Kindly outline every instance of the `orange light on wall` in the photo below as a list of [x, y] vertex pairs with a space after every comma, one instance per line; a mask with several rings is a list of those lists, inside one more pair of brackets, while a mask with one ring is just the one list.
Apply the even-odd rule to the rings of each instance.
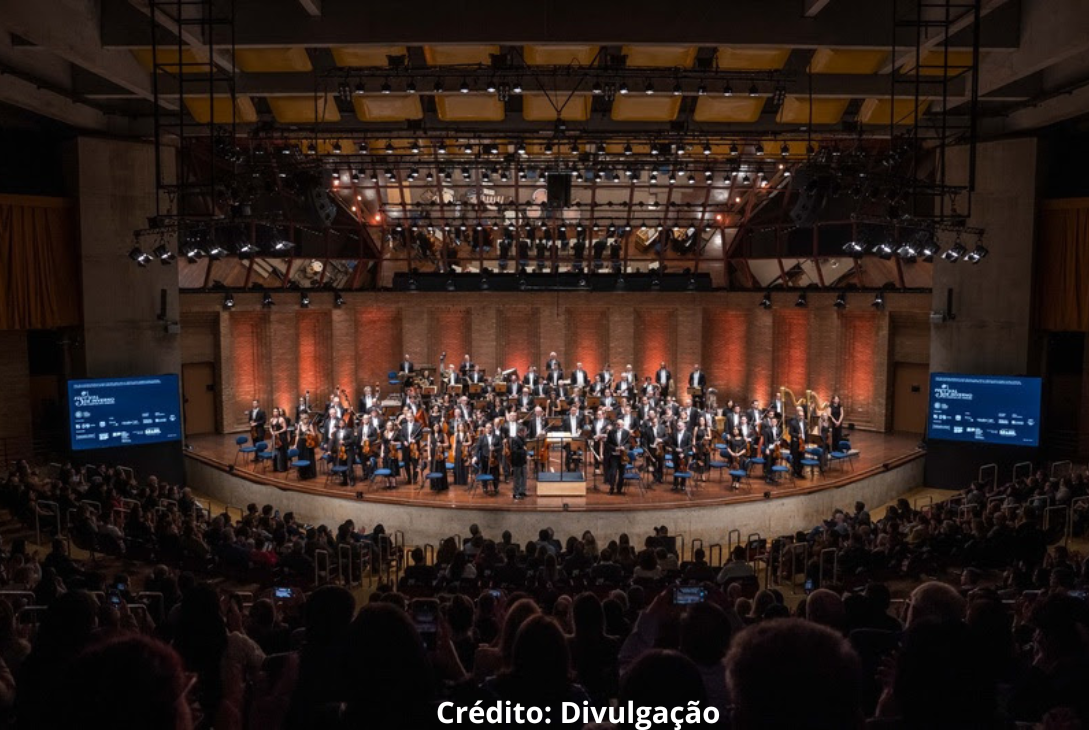
[[446, 365], [453, 364], [459, 366], [465, 354], [469, 354], [475, 362], [480, 362], [484, 356], [479, 357], [472, 352], [472, 310], [465, 308], [446, 308], [441, 310], [434, 310], [431, 329], [433, 339], [437, 346], [433, 349], [435, 364], [438, 365], [438, 354], [444, 351], [447, 353]]
[[[297, 383], [294, 388], [290, 387], [278, 386], [276, 397], [279, 405], [287, 410], [292, 417], [297, 398], [309, 389], [312, 404], [319, 399], [324, 399], [333, 386], [332, 359], [329, 355], [331, 336], [331, 319], [329, 311], [313, 310], [299, 310], [296, 315], [297, 339]], [[352, 383], [339, 383], [348, 389], [351, 396]]]
[[[747, 351], [750, 316], [745, 312], [735, 309], [705, 310], [702, 357], [702, 367], [708, 374], [709, 382], [719, 390], [718, 399], [720, 407], [730, 398], [747, 405], [750, 398], [749, 385], [751, 354]], [[769, 386], [765, 384], [757, 397], [763, 398]]]
[[501, 328], [501, 345], [499, 349], [500, 361], [497, 366], [504, 369], [517, 368], [519, 375], [524, 375], [530, 365], [542, 365], [539, 349], [539, 318], [537, 309], [504, 309], [502, 311]]
[[389, 370], [397, 370], [404, 354], [402, 339], [402, 329], [401, 312], [400, 308], [384, 307], [361, 307], [356, 312], [356, 369], [359, 393], [352, 394], [356, 401], [362, 392], [362, 387], [379, 383], [383, 390], [388, 389], [387, 382]]
[[[592, 378], [601, 371], [608, 358], [609, 331], [608, 322], [608, 310], [600, 309], [568, 308], [566, 312], [567, 325], [566, 330], [566, 351], [569, 355], [565, 367], [569, 370], [573, 369], [577, 361], [581, 361], [585, 370]], [[612, 363], [615, 371], [617, 363]]]
[[842, 337], [843, 377], [841, 378], [843, 391], [840, 395], [846, 409], [847, 417], [868, 422], [872, 420], [876, 396], [875, 389], [876, 383], [875, 360], [878, 332], [878, 313], [870, 310], [865, 312], [846, 312], [842, 319]]
[[803, 398], [807, 387], [807, 366], [808, 348], [807, 325], [809, 313], [804, 310], [775, 310], [773, 316], [773, 329], [775, 346], [774, 361], [774, 381], [771, 385], [771, 391], [777, 394], [780, 387], [789, 388], [797, 398]]
[[268, 407], [265, 397], [265, 386], [258, 376], [265, 370], [263, 366], [262, 345], [263, 314], [254, 312], [235, 312], [230, 315], [231, 347], [231, 381], [233, 385], [235, 397], [233, 412], [224, 417], [225, 422], [237, 424], [244, 421], [243, 412], [251, 408], [252, 400], [256, 398], [261, 401], [262, 407]]
[[[635, 332], [636, 332], [635, 353], [636, 361], [632, 363], [638, 375], [642, 378], [653, 376], [663, 361], [667, 363], [667, 367], [674, 371], [674, 377], [685, 377], [676, 372], [678, 366], [676, 362], [676, 321], [675, 310], [655, 309], [641, 309], [636, 311]], [[627, 363], [613, 363], [614, 370], [620, 371]]]

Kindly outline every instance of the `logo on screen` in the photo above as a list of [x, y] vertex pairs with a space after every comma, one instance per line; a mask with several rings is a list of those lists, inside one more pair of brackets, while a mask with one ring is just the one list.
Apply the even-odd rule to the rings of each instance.
[[116, 399], [112, 397], [103, 397], [90, 394], [89, 391], [84, 390], [73, 399], [76, 406], [92, 406], [115, 405]]
[[962, 392], [950, 387], [946, 384], [943, 384], [934, 390], [934, 396], [936, 399], [959, 400], [965, 400], [969, 401], [973, 399], [973, 394]]

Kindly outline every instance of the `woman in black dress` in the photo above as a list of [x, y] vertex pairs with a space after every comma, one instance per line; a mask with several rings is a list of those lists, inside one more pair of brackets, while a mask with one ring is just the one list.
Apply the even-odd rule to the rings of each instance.
[[433, 492], [441, 492], [449, 489], [449, 485], [446, 467], [446, 442], [441, 431], [431, 430], [425, 433], [425, 440], [423, 446], [423, 452], [427, 459], [428, 472], [442, 474], [441, 479], [431, 480], [430, 487]]
[[472, 450], [474, 441], [468, 430], [467, 423], [459, 420], [453, 442], [454, 485], [468, 486], [470, 462], [472, 457]]
[[315, 449], [307, 444], [307, 436], [315, 443], [320, 439], [308, 413], [303, 413], [301, 420], [296, 429], [295, 447], [299, 453], [298, 460], [310, 462], [308, 467], [299, 468], [299, 479], [311, 479], [316, 477]]
[[832, 397], [830, 405], [829, 413], [831, 424], [831, 446], [832, 450], [839, 451], [839, 444], [843, 437], [843, 432], [842, 425], [844, 417], [844, 410], [839, 396], [836, 394]]
[[287, 428], [287, 422], [280, 408], [273, 408], [271, 419], [268, 424], [272, 439], [273, 452], [273, 468], [275, 472], [286, 472], [288, 468], [288, 452], [289, 446]]
[[709, 460], [711, 433], [706, 416], [701, 415], [698, 419], [692, 438], [692, 445], [694, 456], [692, 470], [696, 473], [696, 482], [704, 482], [709, 471]]

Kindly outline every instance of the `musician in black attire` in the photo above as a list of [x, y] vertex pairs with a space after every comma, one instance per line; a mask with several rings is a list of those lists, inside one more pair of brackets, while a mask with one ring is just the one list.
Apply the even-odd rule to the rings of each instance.
[[315, 451], [313, 447], [307, 445], [307, 435], [311, 433], [313, 427], [308, 413], [304, 413], [298, 423], [295, 433], [294, 447], [299, 450], [298, 460], [309, 462], [310, 465], [299, 469], [299, 479], [311, 479], [316, 477], [316, 470]]
[[775, 465], [773, 457], [773, 453], [776, 446], [782, 438], [782, 430], [779, 426], [778, 419], [774, 412], [769, 412], [765, 424], [761, 430], [762, 450], [765, 459], [764, 470], [764, 478], [767, 483], [773, 483], [771, 467]]
[[[363, 479], [369, 478], [376, 466], [377, 457], [380, 451], [380, 432], [374, 423], [370, 413], [365, 413], [362, 417], [360, 424], [357, 430], [356, 441], [362, 463]], [[363, 453], [364, 443], [366, 443], [369, 453]]]
[[265, 428], [267, 420], [267, 416], [264, 410], [260, 408], [258, 399], [252, 400], [252, 408], [249, 412], [249, 424], [251, 431], [251, 437], [254, 444], [264, 440], [265, 438]]
[[348, 486], [354, 484], [354, 466], [355, 446], [352, 430], [345, 427], [343, 422], [338, 419], [329, 444], [334, 466], [343, 466], [348, 468], [342, 475], [342, 486]]
[[693, 371], [690, 375], [688, 382], [689, 388], [699, 388], [700, 392], [693, 396], [693, 402], [697, 408], [702, 408], [704, 401], [705, 393], [707, 385], [706, 376], [702, 371], [699, 364], [696, 364]]
[[412, 446], [418, 441], [422, 431], [421, 424], [409, 417], [401, 427], [401, 440], [403, 444], [403, 461], [408, 483], [415, 484], [418, 474], [418, 466], [419, 456], [413, 458], [411, 454]]
[[513, 477], [513, 500], [524, 500], [526, 493], [526, 472], [527, 460], [526, 431], [525, 427], [519, 427], [517, 433], [509, 439], [510, 461]]
[[840, 442], [843, 438], [843, 430], [842, 426], [844, 418], [844, 411], [839, 395], [833, 395], [831, 401], [829, 411], [829, 416], [831, 423], [831, 450], [838, 451]]
[[797, 407], [795, 416], [787, 423], [787, 432], [790, 437], [790, 449], [793, 472], [796, 479], [805, 479], [801, 462], [806, 442], [806, 427], [805, 410], [801, 407]]
[[[663, 422], [659, 422], [656, 414], [651, 414], [651, 425], [644, 431], [646, 439], [646, 452], [653, 463], [654, 483], [662, 484], [664, 476], [664, 456], [668, 443], [670, 433], [668, 425]], [[664, 447], [660, 457], [658, 451], [659, 445]]]
[[[499, 491], [500, 459], [502, 447], [502, 439], [494, 430], [493, 424], [489, 421], [485, 426], [484, 432], [477, 441], [472, 464], [482, 473], [489, 473], [492, 477], [491, 484], [493, 490], [492, 494], [497, 496]], [[485, 495], [487, 490], [485, 485]]]
[[677, 420], [677, 431], [670, 436], [667, 442], [668, 448], [673, 451], [674, 474], [673, 491], [686, 491], [687, 478], [676, 477], [677, 473], [685, 471], [689, 457], [688, 453], [692, 447], [691, 435], [687, 430], [687, 426], [684, 420]]
[[601, 447], [606, 451], [603, 455], [605, 459], [605, 480], [609, 487], [609, 494], [622, 494], [623, 488], [624, 465], [625, 457], [630, 446], [630, 431], [620, 423], [609, 432]]

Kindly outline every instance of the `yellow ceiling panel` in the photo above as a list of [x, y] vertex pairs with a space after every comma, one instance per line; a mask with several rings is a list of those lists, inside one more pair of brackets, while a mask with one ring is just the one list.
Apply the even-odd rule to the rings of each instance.
[[361, 121], [382, 122], [402, 121], [410, 119], [419, 119], [423, 116], [421, 103], [418, 94], [388, 94], [353, 96], [352, 100], [356, 115]]
[[340, 115], [332, 94], [317, 97], [304, 95], [294, 96], [277, 96], [267, 97], [267, 101], [274, 116], [280, 123], [302, 123], [335, 122], [340, 120]]
[[[568, 93], [548, 95], [544, 93], [535, 92], [523, 94], [523, 118], [529, 121], [555, 121], [559, 117], [568, 121], [584, 121], [589, 119], [592, 101], [589, 94], [576, 94], [567, 100]], [[567, 101], [558, 113], [553, 104], [559, 105]]]
[[565, 65], [575, 62], [584, 66], [589, 65], [594, 59], [598, 52], [599, 47], [594, 45], [526, 45], [523, 50], [524, 61], [530, 66], [545, 65]]
[[874, 49], [852, 49], [818, 48], [812, 56], [809, 67], [809, 72], [816, 74], [863, 74], [870, 75], [879, 73], [886, 63], [890, 54], [888, 50]]
[[810, 104], [810, 98], [804, 97], [787, 96], [784, 100], [777, 115], [777, 121], [781, 123], [796, 124], [834, 124], [839, 122], [847, 108], [850, 98], [814, 98]]
[[301, 47], [291, 47], [289, 48], [247, 48], [235, 50], [235, 60], [239, 68], [244, 72], [265, 73], [304, 72], [313, 70], [306, 48]]
[[211, 100], [206, 96], [186, 96], [185, 104], [190, 114], [197, 123], [204, 124], [211, 122], [217, 124], [229, 124], [234, 122], [245, 123], [253, 123], [257, 121], [257, 112], [251, 99], [246, 96], [236, 96], [233, 111], [230, 96], [215, 96]]
[[388, 56], [407, 56], [407, 50], [405, 46], [386, 45], [367, 45], [363, 46], [356, 46], [334, 47], [330, 49], [337, 67], [384, 67], [388, 65]]
[[[956, 75], [972, 69], [972, 51], [958, 50], [950, 50], [946, 59], [944, 50], [930, 50], [923, 54], [919, 72], [920, 76], [929, 76]], [[902, 73], [910, 73], [915, 71], [915, 60], [910, 60], [901, 67]]]
[[496, 45], [428, 45], [423, 48], [426, 61], [430, 66], [477, 64], [490, 64], [490, 56], [500, 52], [500, 47]]
[[711, 96], [700, 96], [693, 113], [693, 119], [698, 122], [721, 122], [750, 123], [758, 120], [765, 103], [765, 97], [755, 97], [741, 96], [733, 97]]
[[622, 95], [616, 97], [612, 105], [611, 118], [616, 121], [640, 121], [653, 122], [670, 121], [675, 118], [679, 110], [681, 98], [673, 95]]
[[913, 98], [899, 98], [894, 101], [884, 97], [883, 99], [868, 99], [864, 101], [859, 113], [859, 121], [865, 124], [886, 125], [890, 124], [890, 118], [895, 125], [913, 125], [929, 106], [930, 100], [920, 100], [917, 109]]
[[672, 45], [625, 45], [621, 51], [627, 58], [626, 63], [627, 67], [674, 67], [689, 68], [693, 64], [698, 50], [697, 46]]
[[[182, 48], [180, 55], [177, 48], [158, 48], [154, 53], [154, 57], [162, 67], [162, 71], [173, 73], [200, 73], [207, 74], [209, 70], [206, 52], [198, 53], [188, 48]], [[149, 47], [132, 49], [132, 54], [141, 65], [149, 71], [154, 70], [153, 49]]]
[[753, 47], [719, 46], [717, 53], [718, 68], [726, 70], [777, 70], [783, 68], [790, 54], [790, 48], [769, 48]]
[[439, 118], [445, 121], [502, 121], [505, 116], [505, 106], [492, 94], [458, 94], [439, 94], [435, 96], [436, 107]]

